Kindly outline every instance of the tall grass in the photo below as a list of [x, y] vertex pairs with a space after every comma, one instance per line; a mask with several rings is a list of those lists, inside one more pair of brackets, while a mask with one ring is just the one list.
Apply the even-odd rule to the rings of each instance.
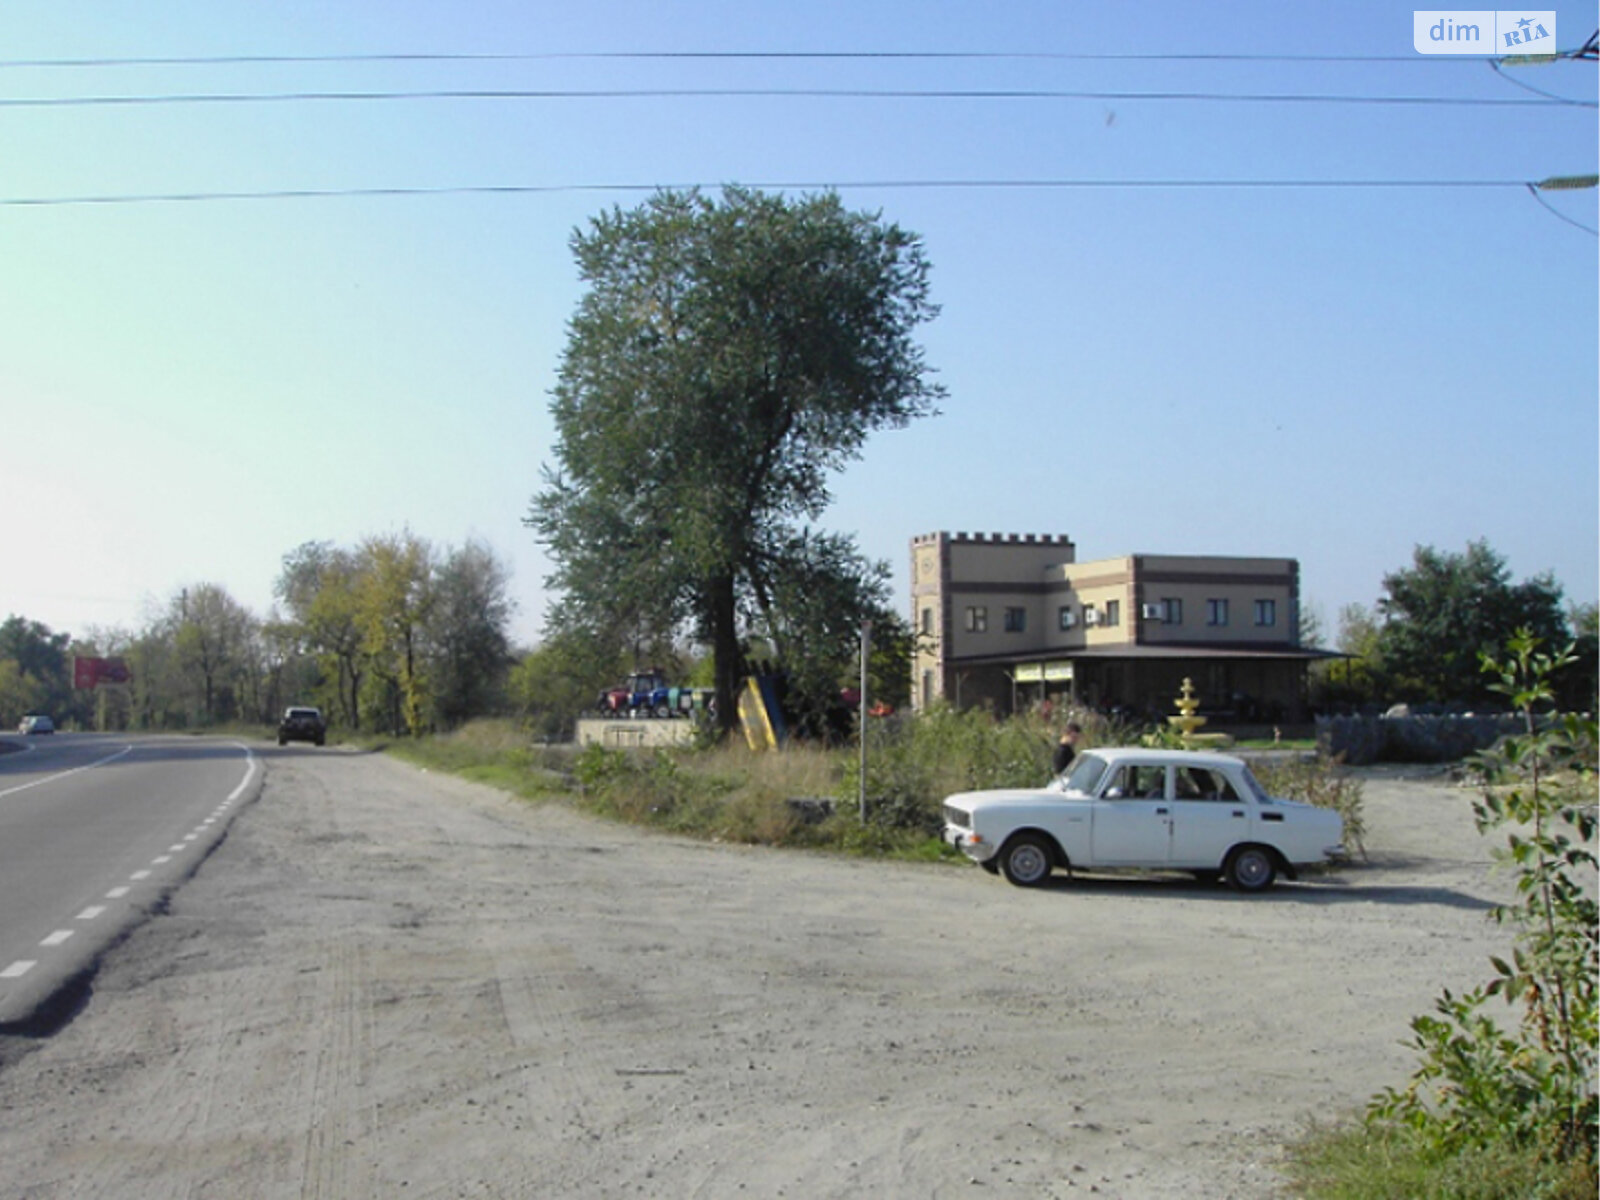
[[390, 754], [429, 769], [445, 771], [534, 800], [548, 799], [566, 794], [569, 789], [568, 767], [572, 755], [561, 747], [551, 748], [534, 744], [517, 722], [482, 718], [450, 733], [421, 738], [402, 738], [375, 744]]
[[1405, 1127], [1351, 1123], [1336, 1127], [1316, 1129], [1290, 1148], [1285, 1170], [1296, 1195], [1311, 1200], [1595, 1200], [1596, 1184], [1592, 1165], [1578, 1160], [1565, 1160], [1537, 1145], [1517, 1144], [1511, 1138], [1485, 1145], [1458, 1148], [1446, 1153]]
[[[446, 735], [390, 742], [388, 750], [420, 765], [454, 772], [531, 799], [561, 798], [607, 818], [723, 841], [839, 849], [854, 852], [924, 858], [945, 856], [937, 838], [942, 826], [942, 800], [951, 793], [992, 788], [1042, 786], [1051, 778], [1051, 757], [1066, 714], [1051, 723], [1032, 713], [999, 720], [987, 711], [937, 707], [922, 715], [872, 721], [867, 730], [866, 821], [860, 820], [860, 749], [831, 749], [792, 743], [780, 753], [752, 752], [742, 742], [640, 750], [538, 746], [514, 722], [483, 720]], [[1335, 782], [1328, 767], [1309, 767], [1271, 778], [1275, 794], [1340, 805], [1349, 826], [1359, 815], [1359, 785]], [[1092, 713], [1073, 713], [1084, 732], [1079, 747], [1137, 743], [1139, 730]]]

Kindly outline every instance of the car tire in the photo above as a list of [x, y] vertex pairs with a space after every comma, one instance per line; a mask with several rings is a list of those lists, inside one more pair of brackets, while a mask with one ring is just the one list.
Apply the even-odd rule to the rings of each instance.
[[1000, 868], [1009, 882], [1018, 887], [1036, 887], [1046, 882], [1050, 877], [1054, 858], [1053, 848], [1047, 839], [1041, 835], [1024, 833], [1013, 836], [1000, 851]]
[[1244, 846], [1236, 849], [1229, 858], [1224, 872], [1229, 885], [1240, 892], [1255, 893], [1264, 891], [1271, 887], [1277, 876], [1277, 863], [1274, 855], [1269, 849], [1259, 846]]
[[655, 706], [651, 714], [657, 719], [670, 719], [672, 715], [672, 709], [668, 704], [663, 702]]
[[286, 746], [287, 742], [287, 738], [280, 736], [278, 739], [278, 745], [282, 747]]

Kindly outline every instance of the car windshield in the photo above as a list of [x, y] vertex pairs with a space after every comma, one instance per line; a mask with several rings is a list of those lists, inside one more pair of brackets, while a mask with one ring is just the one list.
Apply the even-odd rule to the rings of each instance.
[[1105, 772], [1107, 763], [1090, 752], [1079, 757], [1062, 785], [1064, 790], [1088, 795], [1092, 795]]

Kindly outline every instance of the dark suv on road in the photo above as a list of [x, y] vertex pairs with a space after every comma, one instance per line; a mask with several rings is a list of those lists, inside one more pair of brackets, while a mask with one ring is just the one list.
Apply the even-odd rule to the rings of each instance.
[[326, 727], [324, 719], [318, 708], [306, 706], [291, 706], [286, 710], [278, 728], [278, 743], [281, 747], [292, 740], [313, 742], [317, 747], [325, 744]]

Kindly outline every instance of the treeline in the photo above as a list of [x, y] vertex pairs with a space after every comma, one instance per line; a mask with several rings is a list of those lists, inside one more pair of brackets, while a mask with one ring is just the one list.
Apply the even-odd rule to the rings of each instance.
[[[94, 630], [79, 639], [15, 614], [0, 625], [0, 728], [13, 727], [25, 712], [48, 712], [66, 727], [164, 730], [272, 723], [290, 703], [317, 703], [342, 729], [407, 734], [452, 728], [473, 717], [506, 710], [505, 684], [514, 660], [509, 640], [509, 571], [487, 546], [471, 541], [459, 547], [439, 547], [408, 533], [370, 537], [352, 548], [312, 541], [286, 555], [275, 589], [280, 605], [261, 618], [216, 583], [185, 586], [142, 631]], [[77, 655], [124, 658], [131, 672], [131, 684], [88, 692], [73, 689], [72, 660]]]
[[[708, 686], [713, 678], [711, 658], [643, 600], [585, 604], [569, 594], [542, 645], [514, 653], [509, 640], [509, 571], [486, 545], [438, 546], [406, 533], [369, 538], [352, 547], [310, 541], [285, 556], [275, 590], [278, 603], [261, 619], [216, 583], [184, 587], [141, 632], [92, 630], [79, 638], [14, 614], [0, 624], [0, 729], [13, 729], [25, 712], [50, 713], [63, 727], [162, 730], [273, 723], [288, 703], [318, 703], [337, 729], [398, 734], [452, 729], [477, 716], [514, 716], [545, 740], [569, 738], [576, 715], [592, 707], [598, 689], [636, 668], [660, 665], [679, 683]], [[1497, 653], [1517, 629], [1526, 629], [1552, 650], [1573, 644], [1576, 662], [1558, 680], [1556, 705], [1567, 711], [1594, 711], [1600, 686], [1600, 618], [1594, 604], [1566, 605], [1560, 585], [1548, 574], [1515, 582], [1503, 557], [1481, 540], [1459, 554], [1419, 545], [1410, 566], [1384, 576], [1384, 594], [1372, 608], [1354, 604], [1341, 611], [1335, 643], [1342, 655], [1312, 669], [1310, 700], [1318, 713], [1380, 712], [1398, 701], [1445, 710], [1497, 711], [1500, 704], [1481, 671], [1480, 655]], [[834, 571], [839, 587], [822, 586], [823, 574], [789, 569], [766, 610], [749, 616], [739, 667], [767, 659], [784, 667], [798, 713], [820, 728], [841, 686], [855, 680], [859, 619], [873, 617], [871, 696], [901, 708], [909, 700], [913, 631], [886, 603], [887, 583], [878, 575]], [[73, 689], [73, 656], [121, 656], [132, 673], [132, 684], [89, 692]], [[1307, 646], [1323, 641], [1314, 616], [1301, 635]]]
[[[1566, 605], [1561, 586], [1549, 572], [1515, 582], [1505, 558], [1482, 539], [1458, 553], [1427, 546], [1416, 546], [1411, 565], [1387, 574], [1382, 581], [1384, 594], [1372, 608], [1352, 604], [1341, 611], [1336, 646], [1345, 657], [1313, 670], [1311, 701], [1319, 713], [1380, 711], [1399, 701], [1428, 710], [1500, 711], [1504, 704], [1480, 665], [1483, 655], [1497, 656], [1519, 630], [1528, 631], [1550, 650], [1573, 645], [1576, 660], [1556, 681], [1555, 704], [1564, 711], [1594, 711], [1600, 658], [1600, 625], [1595, 604]], [[1316, 644], [1320, 633], [1313, 631], [1301, 641]]]

